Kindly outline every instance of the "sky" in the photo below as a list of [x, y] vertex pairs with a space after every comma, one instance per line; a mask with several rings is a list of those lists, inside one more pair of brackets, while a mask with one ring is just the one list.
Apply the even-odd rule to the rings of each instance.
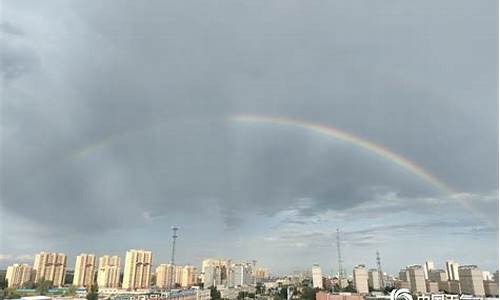
[[[14, 262], [32, 262], [34, 254], [43, 250], [67, 253], [69, 270], [79, 253], [124, 255], [129, 248], [152, 250], [154, 265], [170, 261], [171, 225], [179, 225], [176, 263], [200, 265], [204, 257], [227, 257], [237, 260], [254, 260], [279, 275], [309, 268], [318, 262], [327, 274], [338, 271], [335, 229], [340, 228], [341, 251], [348, 274], [357, 263], [375, 267], [375, 252], [380, 250], [383, 270], [394, 274], [402, 267], [431, 260], [440, 268], [450, 258], [462, 264], [476, 264], [483, 270], [498, 270], [498, 0], [348, 1], [18, 1], [1, 1], [0, 46], [1, 51], [0, 269]], [[357, 143], [302, 126], [272, 122], [243, 122], [236, 117], [246, 115], [262, 118], [280, 118], [339, 130], [402, 157], [432, 176], [432, 181], [393, 159]]]

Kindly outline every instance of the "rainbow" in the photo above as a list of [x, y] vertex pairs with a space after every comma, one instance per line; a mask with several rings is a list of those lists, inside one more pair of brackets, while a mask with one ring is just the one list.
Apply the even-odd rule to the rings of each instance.
[[455, 197], [458, 193], [454, 189], [431, 173], [405, 157], [390, 150], [383, 146], [357, 136], [353, 134], [337, 128], [325, 126], [321, 124], [308, 122], [296, 119], [284, 117], [241, 114], [230, 117], [230, 121], [241, 123], [254, 123], [285, 126], [307, 130], [343, 141], [368, 151], [374, 153], [390, 162], [399, 166], [427, 182], [439, 190], [447, 194], [458, 201], [463, 207], [484, 221], [487, 222], [483, 215], [468, 203], [459, 197]]

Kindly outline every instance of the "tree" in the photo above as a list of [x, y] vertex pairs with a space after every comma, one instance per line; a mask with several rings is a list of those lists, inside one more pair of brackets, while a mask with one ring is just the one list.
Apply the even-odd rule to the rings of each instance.
[[22, 288], [29, 289], [34, 289], [36, 288], [36, 284], [32, 281], [26, 281], [28, 282], [24, 282], [22, 285]]
[[96, 285], [92, 285], [90, 289], [87, 294], [86, 299], [89, 300], [98, 300], [98, 289]]
[[4, 289], [8, 287], [8, 280], [4, 278], [5, 279], [0, 279], [0, 289]]
[[49, 289], [52, 288], [53, 284], [53, 282], [49, 280], [44, 280], [46, 279], [42, 278], [37, 282], [36, 287], [36, 292], [40, 295], [45, 295], [47, 294]]
[[353, 283], [349, 283], [349, 285], [343, 289], [343, 292], [348, 292], [355, 293], [357, 292], [356, 288], [351, 284]]
[[211, 298], [213, 300], [217, 300], [221, 299], [221, 294], [217, 289], [215, 286], [211, 286], [210, 288], [210, 292]]
[[72, 285], [72, 286], [69, 287], [66, 293], [66, 296], [75, 296], [76, 294], [76, 287]]
[[302, 290], [300, 299], [301, 298], [303, 300], [315, 300], [316, 296], [316, 290], [310, 287], [304, 287]]

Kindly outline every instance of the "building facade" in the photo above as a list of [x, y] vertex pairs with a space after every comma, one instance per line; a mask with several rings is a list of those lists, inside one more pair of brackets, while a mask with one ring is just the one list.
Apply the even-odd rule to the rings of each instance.
[[434, 262], [430, 261], [426, 261], [424, 265], [423, 264], [425, 278], [426, 280], [429, 279], [429, 272], [434, 269]]
[[418, 265], [414, 265], [407, 267], [409, 280], [410, 290], [412, 293], [421, 294], [426, 293], [427, 290], [426, 285], [424, 269], [422, 266]]
[[5, 278], [7, 282], [9, 288], [22, 288], [23, 284], [31, 280], [32, 272], [32, 267], [27, 264], [13, 264], [7, 268]]
[[445, 271], [441, 269], [432, 269], [428, 274], [428, 278], [430, 281], [439, 282], [443, 282], [448, 280], [447, 274], [446, 271]]
[[317, 288], [322, 289], [323, 287], [323, 279], [321, 267], [317, 264], [314, 264], [312, 268], [312, 272], [313, 288]]
[[448, 278], [448, 280], [459, 280], [459, 274], [458, 272], [459, 264], [451, 260], [452, 261], [446, 261], [446, 270]]
[[353, 280], [354, 286], [359, 294], [368, 294], [369, 290], [368, 283], [368, 274], [366, 270], [364, 265], [357, 265], [353, 270]]
[[211, 258], [203, 260], [202, 265], [202, 282], [204, 283], [204, 287], [207, 288], [214, 286], [222, 285], [227, 286], [229, 274], [229, 270], [231, 265], [231, 260], [227, 259], [216, 259]]
[[380, 282], [381, 282], [380, 274], [377, 269], [370, 269], [368, 272], [368, 286], [373, 290], [381, 290]]
[[76, 257], [75, 267], [74, 269], [73, 286], [80, 287], [90, 287], [94, 283], [94, 279], [96, 264], [96, 259], [95, 255], [91, 254], [86, 254], [82, 253]]
[[125, 262], [123, 282], [122, 287], [128, 290], [142, 289], [146, 289], [150, 287], [151, 268], [152, 262], [152, 252], [145, 250], [138, 250], [132, 249], [128, 251], [127, 250]]
[[458, 275], [459, 273], [461, 292], [464, 294], [468, 294], [476, 296], [485, 296], [485, 294], [483, 282], [482, 273], [477, 266], [473, 265], [467, 265], [465, 266], [460, 266], [458, 269]]
[[106, 255], [99, 258], [99, 263], [97, 277], [97, 284], [99, 288], [119, 288], [120, 272], [120, 257], [116, 256], [110, 256]]
[[62, 253], [58, 253], [40, 252], [35, 257], [33, 268], [33, 271], [35, 275], [35, 282], [42, 280], [47, 280], [51, 281], [55, 287], [62, 287], [64, 283], [67, 261], [66, 255]]

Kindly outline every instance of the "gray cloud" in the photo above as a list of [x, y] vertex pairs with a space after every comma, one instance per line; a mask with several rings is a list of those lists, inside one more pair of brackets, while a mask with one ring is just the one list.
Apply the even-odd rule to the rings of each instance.
[[[425, 181], [385, 159], [357, 147], [303, 130], [272, 125], [232, 123], [227, 119], [234, 114], [245, 113], [292, 117], [342, 129], [385, 146], [415, 162], [460, 192], [494, 223], [498, 220], [497, 18], [495, 1], [462, 2], [374, 3], [361, 1], [336, 3], [266, 2], [199, 3], [127, 2], [117, 8], [116, 3], [62, 2], [56, 1], [43, 4], [32, 2], [6, 2], [2, 32], [2, 62], [3, 66], [1, 214], [11, 219], [28, 220], [47, 235], [39, 243], [74, 251], [83, 244], [68, 245], [71, 236], [96, 235], [95, 239], [113, 239], [117, 234], [180, 222], [220, 240], [221, 245], [243, 236], [265, 235], [285, 212], [292, 213], [281, 225], [324, 224], [326, 218], [337, 217], [350, 224], [355, 217], [373, 218], [382, 223], [389, 210], [414, 217], [428, 216], [422, 226], [439, 227], [436, 223], [450, 208], [473, 227], [482, 225], [452, 199]], [[0, 252], [19, 252], [11, 241], [22, 242], [3, 224]], [[358, 233], [357, 247], [377, 243], [380, 236]], [[132, 235], [120, 247], [146, 241]], [[330, 236], [302, 236], [311, 243]], [[431, 242], [438, 238], [438, 233], [424, 237]], [[204, 256], [203, 251], [193, 250], [191, 255]], [[34, 235], [27, 226], [25, 239]], [[453, 222], [451, 215], [445, 215], [446, 222]], [[210, 242], [200, 241], [208, 250]], [[261, 257], [274, 257], [264, 251]], [[41, 246], [27, 245], [34, 251]]]

